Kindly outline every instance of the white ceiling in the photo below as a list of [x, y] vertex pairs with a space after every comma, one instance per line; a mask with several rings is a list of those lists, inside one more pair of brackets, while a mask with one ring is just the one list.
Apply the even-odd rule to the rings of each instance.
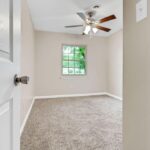
[[76, 15], [77, 12], [85, 12], [85, 11], [90, 9], [93, 5], [97, 4], [102, 6], [98, 10], [97, 8], [97, 13], [95, 17], [96, 19], [100, 19], [109, 15], [115, 14], [117, 17], [117, 19], [106, 23], [103, 23], [103, 26], [108, 27], [112, 29], [111, 32], [107, 33], [102, 31], [100, 31], [96, 34], [99, 36], [108, 36], [116, 32], [122, 28], [123, 26], [123, 0], [28, 0], [28, 2], [33, 22], [35, 29], [38, 30], [44, 31], [59, 32], [77, 34], [82, 34], [83, 30], [83, 27], [68, 29], [67, 29], [63, 26], [69, 25], [84, 24], [83, 20], [81, 20], [79, 16]]

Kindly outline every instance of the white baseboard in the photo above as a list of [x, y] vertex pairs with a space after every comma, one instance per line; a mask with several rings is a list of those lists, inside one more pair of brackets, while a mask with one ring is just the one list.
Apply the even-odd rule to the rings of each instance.
[[36, 96], [33, 98], [37, 100], [38, 99], [45, 99], [54, 98], [58, 98], [71, 97], [78, 97], [91, 96], [95, 96], [106, 95], [106, 92], [102, 92], [100, 93], [89, 93], [81, 94], [77, 94], [63, 95], [56, 95], [42, 96]]
[[122, 100], [121, 101], [123, 100], [121, 97], [114, 95], [110, 93], [108, 93], [106, 92], [105, 94], [110, 97], [114, 98], [118, 100]]
[[120, 97], [107, 92], [101, 92], [99, 93], [92, 93], [78, 94], [63, 95], [56, 95], [42, 96], [35, 96], [34, 98], [35, 100], [40, 99], [47, 99], [56, 98], [71, 97], [77, 97], [92, 96], [102, 96], [106, 95], [113, 98], [120, 100], [122, 100], [122, 98]]
[[112, 94], [105, 92], [101, 92], [99, 93], [92, 93], [78, 94], [64, 95], [57, 95], [43, 96], [35, 96], [33, 99], [29, 109], [22, 124], [20, 131], [20, 135], [21, 135], [23, 131], [27, 121], [32, 109], [33, 105], [35, 101], [35, 100], [42, 99], [47, 99], [56, 98], [71, 97], [78, 97], [93, 96], [105, 96], [105, 95], [116, 99], [118, 100], [122, 100], [122, 98]]
[[20, 132], [20, 136], [22, 134], [27, 121], [32, 109], [35, 99], [34, 97], [32, 101], [32, 102], [29, 108], [24, 120], [21, 126]]

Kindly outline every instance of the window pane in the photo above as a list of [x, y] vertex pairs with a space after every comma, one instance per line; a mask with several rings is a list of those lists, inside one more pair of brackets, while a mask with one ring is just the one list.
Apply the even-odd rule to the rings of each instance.
[[80, 60], [80, 52], [79, 54], [75, 54], [75, 60]]
[[80, 48], [79, 47], [75, 47], [75, 52], [76, 54], [80, 53]]
[[63, 68], [63, 74], [66, 75], [68, 74], [68, 68]]
[[81, 59], [80, 63], [80, 67], [81, 69], [85, 69], [85, 61], [82, 61]]
[[85, 54], [85, 48], [84, 47], [80, 47], [80, 53]]
[[74, 68], [69, 68], [68, 74], [69, 73], [70, 74], [74, 74]]
[[63, 56], [63, 60], [68, 60], [69, 59], [69, 55], [68, 54], [64, 54]]
[[85, 58], [81, 53], [80, 56], [80, 60], [83, 60], [84, 62]]
[[74, 54], [69, 54], [69, 60], [74, 60]]
[[63, 53], [68, 54], [74, 53], [74, 48], [71, 46], [63, 46]]
[[80, 62], [78, 61], [73, 62], [75, 63], [75, 68], [80, 68]]
[[74, 61], [69, 61], [69, 66], [70, 68], [74, 68]]
[[64, 68], [68, 68], [69, 66], [69, 62], [67, 61], [63, 61], [63, 66]]
[[73, 54], [74, 52], [74, 51], [73, 47], [69, 46], [68, 47], [68, 54]]
[[75, 75], [80, 74], [80, 69], [79, 68], [75, 68], [75, 74], [77, 74]]
[[85, 56], [84, 55], [79, 53], [80, 54], [75, 54], [75, 60], [85, 60]]
[[70, 52], [68, 53], [73, 54], [74, 54], [74, 47], [70, 46]]
[[80, 74], [84, 75], [85, 73], [85, 69], [80, 69]]
[[69, 52], [68, 46], [63, 46], [63, 52], [64, 54], [68, 54]]

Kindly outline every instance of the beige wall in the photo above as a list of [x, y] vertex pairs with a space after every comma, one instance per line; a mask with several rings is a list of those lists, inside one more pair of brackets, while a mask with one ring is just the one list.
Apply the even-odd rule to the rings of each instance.
[[109, 37], [108, 38], [108, 70], [107, 74], [108, 76], [108, 92], [112, 94], [122, 98], [122, 89], [123, 67], [123, 32], [122, 30], [118, 32]]
[[124, 124], [124, 150], [150, 150], [150, 10], [150, 1], [148, 0], [148, 16], [149, 17], [138, 23], [136, 23], [136, 16], [135, 12], [136, 0], [125, 0], [124, 3], [124, 74], [123, 72], [124, 80], [123, 78], [124, 86], [123, 94], [124, 96], [124, 110], [123, 108], [124, 118], [123, 122]]
[[[112, 94], [122, 98], [122, 68], [123, 62], [122, 64], [123, 42], [123, 31], [114, 34], [110, 37], [106, 38], [99, 37], [95, 37], [91, 39], [88, 37], [77, 35], [64, 34], [45, 32], [36, 31], [35, 35], [36, 41], [36, 82], [36, 86], [35, 90], [36, 92], [36, 96], [60, 95], [69, 94], [95, 93], [98, 92], [108, 92]], [[75, 44], [87, 45], [87, 76], [74, 76], [72, 77], [62, 76], [61, 71], [61, 56], [62, 52], [61, 48], [62, 44]]]
[[23, 122], [23, 121], [28, 110], [31, 104], [33, 96], [34, 96], [34, 54], [34, 32], [33, 28], [32, 23], [29, 12], [26, 0], [22, 0], [22, 43], [21, 60], [21, 75], [27, 75], [30, 77], [30, 81], [28, 85], [21, 85], [21, 126]]
[[[35, 38], [36, 36], [36, 89], [35, 87], [36, 92], [36, 96], [60, 95], [69, 94], [93, 93], [100, 92], [105, 92], [107, 88], [106, 81], [106, 71], [107, 65], [106, 61], [107, 47], [107, 38], [95, 37], [91, 39], [88, 37], [77, 35], [62, 34], [54, 33], [42, 32], [36, 31]], [[72, 76], [66, 77], [68, 76], [62, 76], [61, 71], [61, 58], [62, 50], [61, 48], [62, 44], [75, 44], [87, 45], [87, 75], [85, 76]]]

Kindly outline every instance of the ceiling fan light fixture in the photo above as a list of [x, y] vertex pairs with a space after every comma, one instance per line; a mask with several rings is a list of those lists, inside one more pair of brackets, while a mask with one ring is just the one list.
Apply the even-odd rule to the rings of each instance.
[[98, 32], [98, 29], [96, 28], [92, 28], [93, 32], [96, 33]]
[[91, 30], [91, 26], [87, 25], [85, 28], [84, 33], [88, 35], [89, 31]]

